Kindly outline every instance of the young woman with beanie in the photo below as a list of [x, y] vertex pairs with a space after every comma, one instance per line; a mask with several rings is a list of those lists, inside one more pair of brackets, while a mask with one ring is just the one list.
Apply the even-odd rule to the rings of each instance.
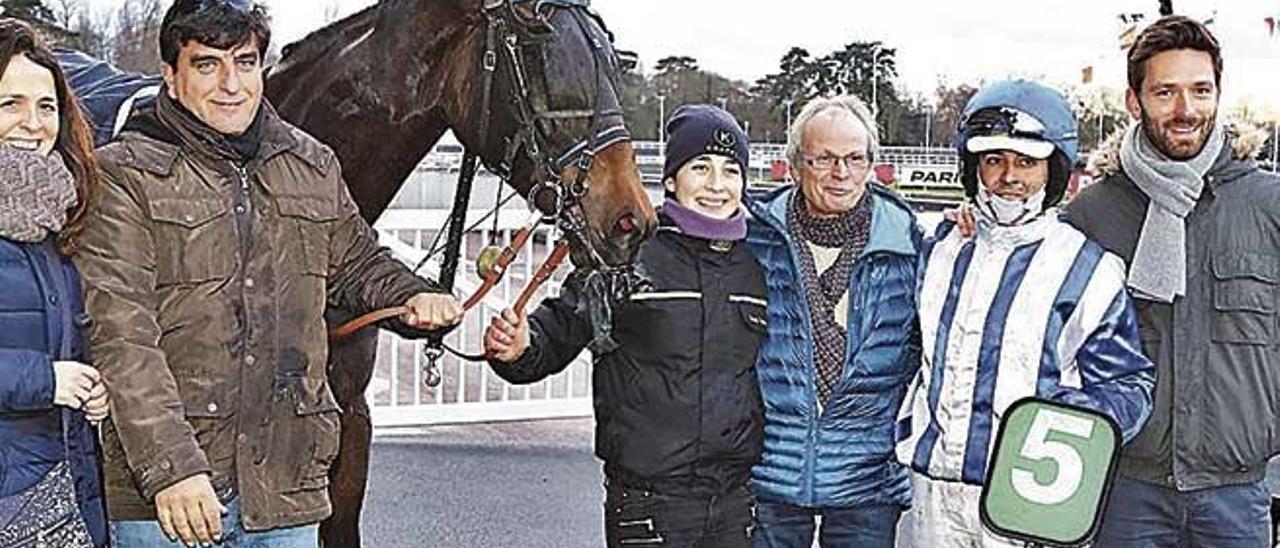
[[608, 547], [642, 544], [711, 547], [748, 547], [754, 518], [750, 471], [759, 458], [763, 436], [762, 405], [754, 367], [765, 326], [765, 287], [761, 271], [745, 246], [746, 222], [742, 204], [748, 161], [747, 137], [727, 111], [707, 105], [688, 105], [677, 110], [667, 124], [668, 138], [664, 171], [665, 201], [660, 210], [658, 231], [639, 251], [636, 268], [651, 284], [613, 307], [610, 344], [593, 344], [593, 326], [584, 307], [583, 276], [571, 275], [558, 298], [546, 300], [526, 318], [508, 311], [493, 319], [484, 341], [492, 369], [510, 383], [532, 383], [563, 370], [585, 347], [593, 349], [593, 389], [596, 420], [596, 454], [603, 462], [606, 479], [605, 534]]

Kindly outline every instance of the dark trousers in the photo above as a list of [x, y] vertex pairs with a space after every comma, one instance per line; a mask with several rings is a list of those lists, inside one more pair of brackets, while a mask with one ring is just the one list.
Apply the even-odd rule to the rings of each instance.
[[606, 483], [605, 520], [606, 543], [609, 548], [623, 548], [641, 546], [666, 546], [686, 548], [749, 548], [752, 528], [754, 523], [754, 499], [747, 483], [720, 495], [704, 494], [675, 494], [673, 490], [661, 492], [648, 488], [625, 486], [615, 480]]
[[1113, 486], [1101, 526], [1094, 545], [1098, 548], [1155, 548], [1159, 547], [1198, 548], [1267, 548], [1271, 547], [1270, 495], [1261, 481], [1243, 485], [1235, 485], [1181, 492], [1167, 487], [1119, 477]]
[[810, 548], [813, 544], [817, 516], [821, 516], [821, 527], [818, 533], [820, 546], [827, 548], [855, 547], [860, 548], [893, 548], [895, 544], [897, 527], [903, 508], [892, 504], [869, 505], [846, 508], [808, 508], [762, 499], [757, 502], [757, 525], [754, 536], [754, 547], [759, 548]]
[[1271, 522], [1272, 540], [1273, 544], [1280, 542], [1280, 498], [1273, 497], [1271, 498], [1270, 515]]

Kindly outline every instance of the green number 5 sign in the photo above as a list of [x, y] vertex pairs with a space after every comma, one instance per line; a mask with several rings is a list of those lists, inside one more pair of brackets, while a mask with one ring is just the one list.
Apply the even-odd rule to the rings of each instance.
[[989, 465], [981, 502], [981, 516], [984, 524], [996, 533], [1045, 545], [1076, 546], [1087, 542], [1095, 532], [1111, 481], [1121, 440], [1119, 431], [1109, 417], [1095, 411], [1044, 400], [1029, 398], [1017, 401], [1006, 410]]

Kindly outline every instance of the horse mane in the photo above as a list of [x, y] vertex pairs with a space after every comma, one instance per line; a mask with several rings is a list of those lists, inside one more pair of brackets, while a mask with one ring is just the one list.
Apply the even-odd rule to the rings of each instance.
[[[379, 16], [383, 8], [394, 9], [393, 5], [400, 1], [414, 2], [422, 0], [379, 0], [379, 1], [347, 17], [313, 31], [304, 37], [283, 47], [279, 64], [284, 65], [302, 60], [309, 60], [329, 52], [336, 46], [344, 46], [350, 44], [376, 24]], [[434, 0], [435, 5], [445, 5], [466, 14], [480, 4], [474, 0]]]
[[362, 32], [374, 21], [374, 17], [381, 4], [377, 3], [338, 21], [311, 32], [303, 38], [284, 46], [279, 64], [283, 64], [300, 59], [308, 59], [323, 54], [339, 43], [346, 45], [356, 37], [348, 35], [358, 32]]

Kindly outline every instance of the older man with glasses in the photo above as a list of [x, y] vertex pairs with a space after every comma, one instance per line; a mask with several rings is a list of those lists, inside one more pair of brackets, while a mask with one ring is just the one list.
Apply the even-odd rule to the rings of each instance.
[[765, 408], [765, 446], [762, 460], [753, 473], [758, 500], [756, 547], [811, 547], [817, 515], [822, 517], [819, 538], [821, 546], [893, 547], [899, 515], [910, 499], [906, 471], [894, 460], [895, 417], [908, 381], [918, 367], [919, 343], [914, 292], [920, 232], [909, 206], [887, 189], [871, 181], [871, 168], [878, 146], [874, 120], [867, 106], [854, 96], [817, 99], [806, 106], [790, 129], [789, 157], [797, 183], [751, 198], [748, 243], [764, 270], [768, 292], [767, 334], [757, 366]]

